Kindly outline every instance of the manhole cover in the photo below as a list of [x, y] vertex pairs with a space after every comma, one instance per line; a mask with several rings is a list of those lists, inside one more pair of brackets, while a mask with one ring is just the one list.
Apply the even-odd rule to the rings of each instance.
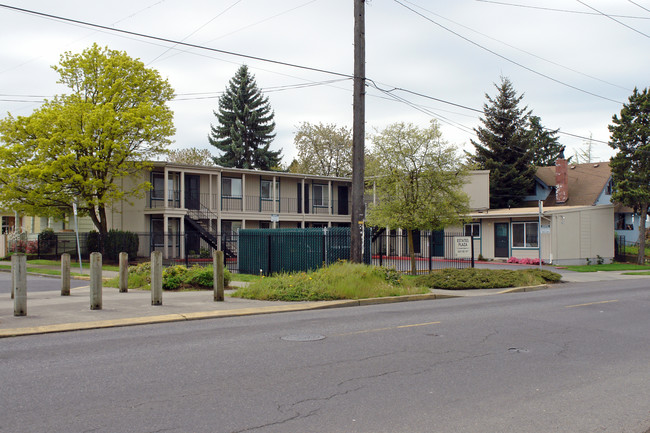
[[316, 341], [320, 340], [325, 339], [325, 336], [317, 334], [291, 334], [293, 335], [289, 335], [281, 337], [282, 340], [289, 341], [305, 342], [312, 341]]

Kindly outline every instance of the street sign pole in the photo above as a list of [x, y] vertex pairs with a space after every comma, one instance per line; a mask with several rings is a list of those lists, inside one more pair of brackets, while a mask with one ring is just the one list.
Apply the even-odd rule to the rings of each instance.
[[76, 239], [77, 247], [78, 259], [81, 273], [83, 273], [82, 259], [81, 258], [80, 248], [79, 233], [78, 229], [77, 210], [77, 203], [73, 201], [73, 211], [75, 223], [75, 227]]
[[541, 223], [541, 219], [543, 211], [543, 203], [541, 200], [537, 203], [539, 204], [538, 223], [538, 248], [539, 268], [541, 271], [542, 267], [542, 263], [541, 250], [542, 246], [541, 239], [541, 234], [542, 228]]

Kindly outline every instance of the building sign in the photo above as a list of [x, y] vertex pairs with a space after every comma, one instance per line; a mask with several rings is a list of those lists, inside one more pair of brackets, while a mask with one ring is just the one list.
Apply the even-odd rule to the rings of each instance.
[[543, 234], [549, 234], [551, 233], [551, 229], [550, 225], [546, 225], [542, 224], [541, 226], [540, 233]]
[[454, 254], [456, 258], [463, 258], [470, 259], [472, 256], [471, 236], [455, 236], [454, 239]]

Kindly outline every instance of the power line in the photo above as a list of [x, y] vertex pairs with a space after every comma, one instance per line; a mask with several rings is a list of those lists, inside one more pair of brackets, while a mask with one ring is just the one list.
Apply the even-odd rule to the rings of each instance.
[[[237, 1], [206, 22], [202, 25], [197, 28], [181, 40], [184, 41], [190, 37], [209, 24], [224, 14], [235, 6], [243, 0], [237, 0]], [[161, 57], [174, 48], [174, 46], [171, 46], [161, 53], [148, 63], [149, 66], [151, 64]]]
[[524, 65], [508, 58], [478, 43], [443, 25], [426, 16], [405, 4], [399, 0], [394, 0], [394, 1], [415, 14], [436, 25], [441, 28], [474, 45], [500, 58], [542, 77], [562, 85], [595, 97], [619, 104], [623, 104], [622, 102], [582, 89], [549, 76]]
[[627, 28], [648, 38], [650, 38], [650, 35], [649, 35], [634, 28], [618, 20], [612, 16], [605, 13], [591, 6], [580, 0], [575, 0], [579, 3], [593, 10], [606, 17]]
[[[373, 83], [373, 87], [388, 95], [392, 95], [392, 91], [402, 91], [417, 96], [455, 106], [478, 113], [484, 114], [484, 110], [481, 110], [448, 101], [438, 98], [432, 97], [428, 95], [396, 87], [388, 90], [379, 88], [373, 80], [367, 79], [369, 81]], [[543, 127], [544, 130], [573, 137], [592, 141], [603, 144], [608, 144], [608, 142], [563, 131], [560, 129], [555, 130], [547, 127]], [[399, 97], [399, 99], [394, 98], [408, 105], [423, 112], [417, 105], [408, 101], [403, 98]], [[431, 112], [425, 114], [432, 115]]]
[[[340, 79], [315, 82], [311, 82], [279, 86], [267, 87], [259, 88], [264, 93], [271, 93], [289, 90], [293, 90], [331, 84], [344, 81], [348, 81], [351, 79], [345, 78], [344, 79]], [[177, 94], [173, 101], [199, 100], [208, 99], [215, 99], [220, 97], [225, 92], [197, 92], [193, 93]], [[194, 96], [192, 97], [180, 98], [177, 96]], [[206, 95], [204, 96], [197, 96], [199, 95]]]
[[[588, 15], [600, 15], [599, 13], [582, 11], [570, 10], [554, 8], [535, 6], [529, 5], [517, 4], [506, 2], [497, 1], [489, 0], [476, 0], [478, 2], [496, 4], [500, 5], [517, 7], [558, 12], [577, 14]], [[650, 17], [631, 16], [625, 15], [610, 15], [618, 18], [641, 19], [645, 20], [650, 19]]]
[[466, 133], [474, 134], [473, 129], [462, 124], [454, 121], [433, 111], [421, 106], [414, 103], [404, 98], [394, 94], [389, 91], [382, 89], [376, 85], [376, 83], [372, 82], [374, 88], [386, 95], [393, 100], [400, 102], [408, 106], [429, 116], [437, 119]]
[[403, 0], [407, 3], [411, 4], [411, 5], [463, 28], [477, 34], [516, 50], [546, 62], [564, 69], [611, 86], [631, 92], [631, 89], [607, 81], [596, 77], [547, 59], [498, 39], [455, 21], [445, 17], [408, 0]]
[[[73, 19], [16, 7], [0, 3], [0, 7], [24, 13], [84, 26], [99, 28], [105, 30], [158, 41], [214, 52], [295, 68], [339, 76], [348, 79], [354, 78], [352, 75], [280, 61], [224, 50], [183, 42], [161, 37], [144, 34]], [[589, 92], [585, 91], [551, 78], [508, 59], [484, 47], [445, 27], [396, 0], [400, 5], [431, 22], [479, 47], [535, 73], [567, 86], [588, 94], [617, 103], [623, 103]], [[431, 96], [399, 87], [394, 87], [389, 90], [381, 89], [371, 80], [366, 77], [366, 80], [371, 81], [376, 88], [387, 95], [395, 91], [400, 91], [446, 104], [483, 114], [483, 110], [481, 110]], [[558, 133], [584, 139], [588, 138], [578, 135], [559, 131]], [[397, 96], [395, 99], [408, 105], [409, 101]], [[34, 101], [26, 101], [12, 100], [6, 102], [36, 102]], [[594, 139], [591, 141], [607, 144], [607, 142]], [[332, 80], [329, 82], [342, 81], [346, 80]]]
[[89, 22], [59, 16], [12, 6], [0, 3], [0, 7], [20, 12], [71, 23], [78, 25], [87, 26], [120, 33], [158, 41], [173, 44], [214, 52], [265, 62], [290, 67], [349, 78], [354, 78], [352, 75], [323, 69], [294, 64], [251, 55], [244, 54], [226, 50], [218, 49], [171, 39], [115, 28]]
[[647, 8], [631, 0], [627, 0], [631, 3], [648, 12], [650, 12], [650, 9]]

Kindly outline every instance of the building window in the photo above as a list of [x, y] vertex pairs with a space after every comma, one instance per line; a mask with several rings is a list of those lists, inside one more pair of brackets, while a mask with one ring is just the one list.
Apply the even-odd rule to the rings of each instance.
[[232, 178], [222, 177], [222, 197], [241, 198], [242, 196], [242, 179], [238, 178]]
[[329, 203], [328, 189], [328, 185], [320, 184], [313, 184], [313, 205], [319, 207], [327, 207]]
[[476, 238], [480, 237], [480, 223], [469, 223], [464, 225], [464, 235], [467, 236], [472, 236]]
[[242, 228], [242, 222], [240, 221], [233, 221], [223, 220], [222, 223], [222, 234], [225, 235], [232, 235], [237, 234], [240, 229]]
[[538, 222], [523, 222], [521, 223], [512, 223], [512, 244], [513, 248], [538, 248]]
[[[273, 188], [273, 180], [261, 180], [260, 190], [261, 192], [261, 196], [262, 200], [273, 200], [272, 188]], [[275, 193], [276, 201], [280, 199], [279, 187], [280, 183], [276, 181], [275, 186]]]
[[[152, 200], [164, 200], [164, 173], [156, 172], [152, 172], [151, 182], [153, 187], [151, 195]], [[179, 185], [179, 174], [168, 172], [168, 200], [177, 202], [180, 196]]]
[[612, 195], [613, 191], [613, 180], [614, 179], [610, 178], [607, 183], [606, 188], [606, 192], [605, 190], [606, 195]]
[[615, 229], [618, 230], [633, 230], [634, 228], [633, 224], [628, 221], [631, 221], [631, 214], [621, 213], [616, 213], [615, 216]]
[[15, 217], [2, 216], [2, 234], [10, 233], [11, 232], [15, 230]]

